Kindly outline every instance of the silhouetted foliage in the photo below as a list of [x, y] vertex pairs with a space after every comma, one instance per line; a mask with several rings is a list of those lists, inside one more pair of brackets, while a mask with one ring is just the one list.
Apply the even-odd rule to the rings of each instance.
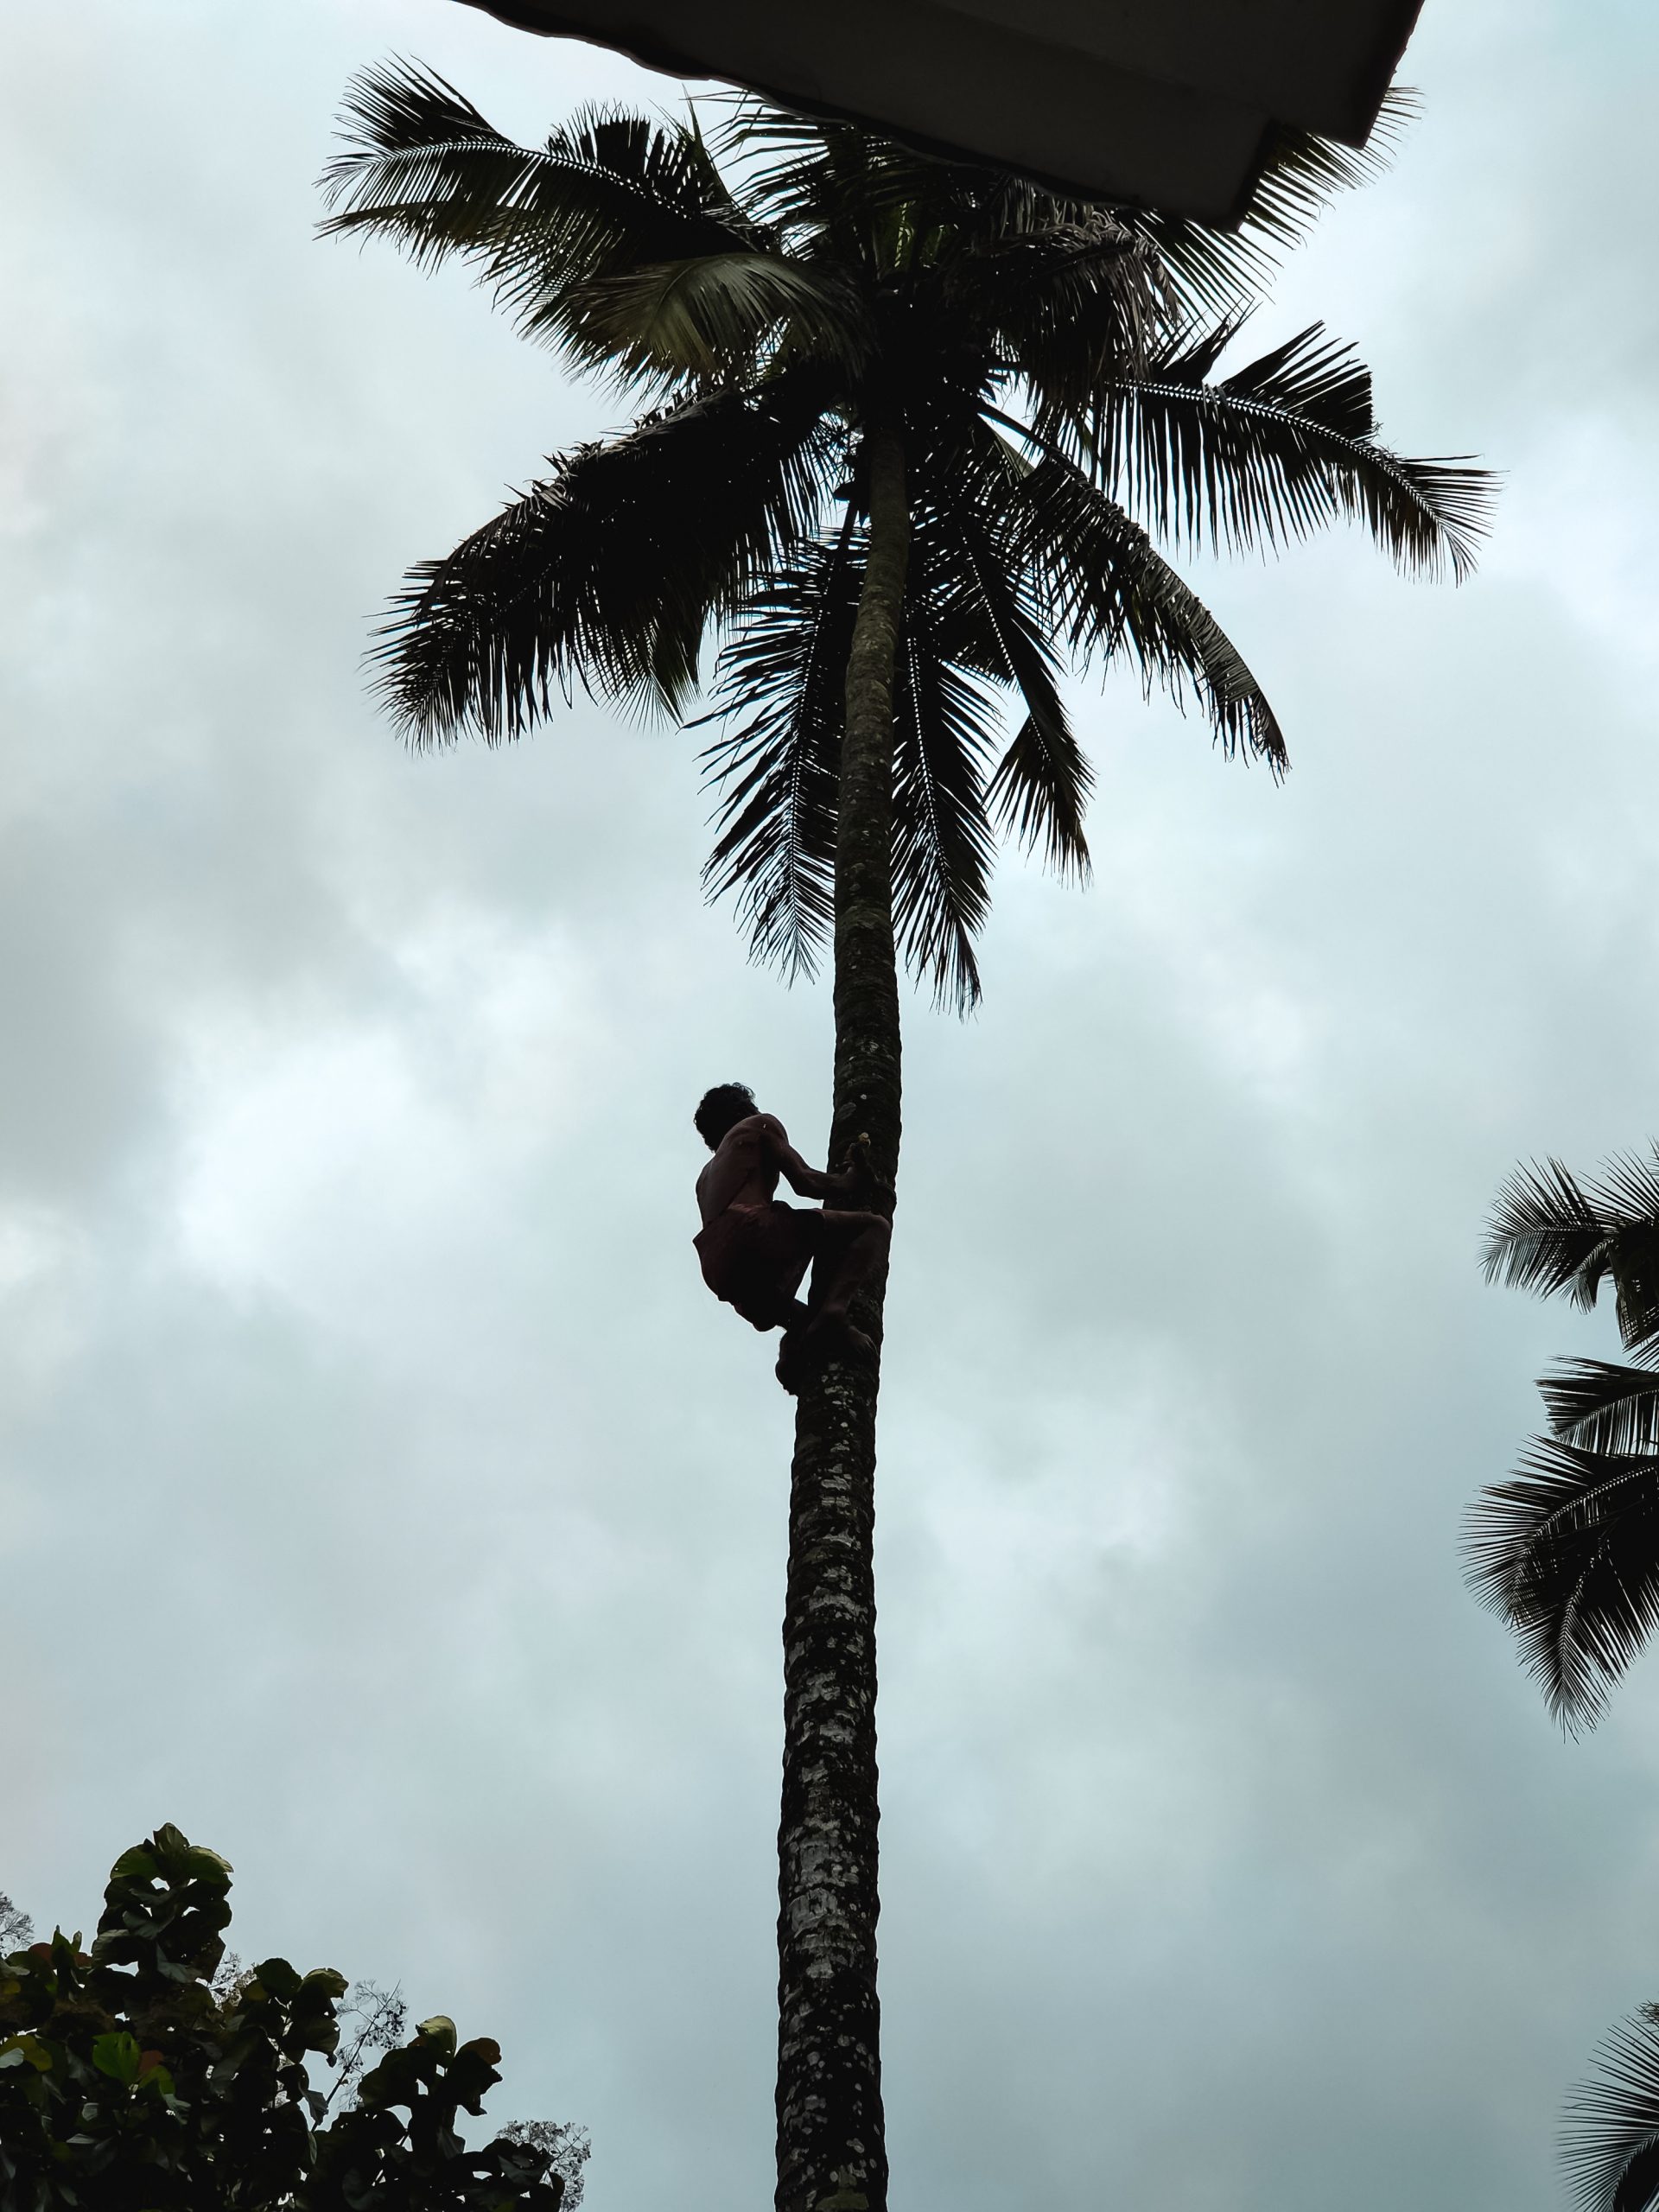
[[1549, 1433], [1531, 1440], [1511, 1478], [1483, 1490], [1470, 1513], [1465, 1549], [1471, 1586], [1514, 1630], [1523, 1661], [1567, 1728], [1593, 1725], [1610, 1688], [1659, 1625], [1659, 1145], [1649, 1156], [1616, 1156], [1593, 1181], [1580, 1181], [1558, 1160], [1516, 1170], [1500, 1192], [1482, 1259], [1488, 1280], [1567, 1298], [1581, 1310], [1594, 1309], [1604, 1287], [1611, 1287], [1626, 1363], [1567, 1358], [1539, 1380]]
[[585, 2194], [585, 2167], [591, 2155], [591, 2141], [588, 2129], [576, 2124], [539, 2120], [510, 2122], [502, 2132], [506, 2139], [531, 2145], [548, 2156], [550, 2171], [564, 2180], [563, 2212], [575, 2212]]
[[1198, 705], [1224, 750], [1285, 765], [1278, 720], [1244, 658], [1156, 546], [1267, 550], [1353, 518], [1407, 570], [1466, 572], [1485, 523], [1491, 479], [1460, 459], [1412, 460], [1381, 443], [1369, 370], [1317, 324], [1242, 365], [1224, 365], [1274, 264], [1335, 193], [1375, 172], [1376, 158], [1286, 133], [1240, 232], [1064, 197], [1005, 173], [925, 157], [872, 131], [738, 100], [713, 145], [690, 120], [588, 108], [528, 148], [506, 138], [456, 89], [422, 67], [393, 62], [354, 79], [345, 105], [346, 149], [325, 172], [329, 232], [389, 238], [422, 267], [465, 261], [524, 334], [645, 405], [631, 429], [552, 457], [550, 473], [443, 557], [412, 568], [378, 648], [385, 698], [415, 743], [518, 737], [577, 685], [642, 711], [687, 715], [708, 637], [724, 641], [715, 699], [726, 727], [707, 755], [721, 830], [705, 875], [711, 895], [734, 894], [757, 957], [810, 973], [830, 938], [847, 659], [869, 554], [868, 433], [880, 420], [901, 430], [912, 537], [896, 679], [891, 855], [899, 953], [944, 997], [971, 1004], [996, 844], [1009, 836], [1077, 880], [1088, 872], [1083, 820], [1093, 778], [1058, 684], [1064, 664], [1128, 660], [1145, 684]]
[[[554, 2142], [521, 2126], [473, 2150], [462, 2140], [461, 2115], [480, 2115], [484, 2095], [499, 2080], [499, 2046], [486, 2037], [460, 2043], [454, 2023], [441, 2016], [421, 2023], [408, 2040], [401, 1999], [321, 1968], [302, 1974], [277, 1956], [244, 1970], [225, 1950], [232, 1868], [168, 1824], [116, 1861], [91, 1949], [75, 1934], [15, 1948], [0, 1962], [0, 2205], [15, 2212], [555, 2212], [572, 2202]], [[334, 2065], [355, 2097], [337, 2113], [309, 2074], [317, 2060]], [[342, 2019], [356, 2030], [342, 2055]]]
[[1562, 2138], [1563, 2159], [1579, 2212], [1653, 2212], [1659, 2204], [1659, 2006], [1648, 2005], [1611, 2032], [1598, 2052], [1599, 2072], [1569, 2098]]

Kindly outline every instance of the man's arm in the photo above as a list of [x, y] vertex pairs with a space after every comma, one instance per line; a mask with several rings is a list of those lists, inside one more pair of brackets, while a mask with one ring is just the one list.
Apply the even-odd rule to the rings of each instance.
[[858, 1209], [868, 1208], [884, 1195], [876, 1185], [868, 1160], [868, 1147], [862, 1140], [849, 1149], [848, 1166], [838, 1173], [822, 1173], [811, 1167], [790, 1144], [782, 1124], [771, 1116], [764, 1116], [772, 1163], [798, 1194], [827, 1203], [850, 1201]]
[[823, 1202], [845, 1194], [841, 1186], [842, 1179], [813, 1169], [791, 1145], [783, 1124], [773, 1116], [759, 1116], [764, 1131], [770, 1162], [798, 1194]]

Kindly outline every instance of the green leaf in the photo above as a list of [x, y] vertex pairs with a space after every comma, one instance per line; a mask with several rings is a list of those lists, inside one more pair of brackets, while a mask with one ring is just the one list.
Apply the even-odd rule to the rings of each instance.
[[263, 1989], [283, 2003], [290, 2003], [302, 1987], [302, 1977], [285, 1958], [274, 1956], [261, 1962], [254, 1967], [254, 1977]]
[[53, 2060], [49, 2051], [40, 2039], [29, 2034], [17, 2034], [0, 2044], [0, 2068], [18, 2068], [26, 2064], [40, 2074], [52, 2071]]
[[204, 1847], [191, 1847], [184, 1859], [184, 1869], [192, 1878], [221, 1885], [228, 1885], [233, 1872], [230, 1862], [216, 1853]]
[[435, 2044], [448, 2056], [456, 2050], [458, 2033], [454, 2022], [447, 2016], [436, 2015], [417, 2024], [416, 2033], [423, 2039]]
[[139, 1880], [153, 1879], [158, 1872], [157, 1860], [147, 1847], [140, 1846], [128, 1850], [118, 1858], [111, 1870], [111, 1885]]
[[94, 2039], [91, 2048], [92, 2063], [102, 2073], [123, 2084], [130, 2085], [137, 2076], [141, 2055], [139, 2044], [131, 2034], [124, 2031], [106, 2033]]

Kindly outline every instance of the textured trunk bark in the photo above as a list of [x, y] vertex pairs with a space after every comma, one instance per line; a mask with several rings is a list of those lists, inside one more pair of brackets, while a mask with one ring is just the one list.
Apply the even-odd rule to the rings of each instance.
[[[785, 1622], [785, 1755], [779, 1845], [779, 2044], [777, 2212], [887, 2212], [887, 2181], [879, 2045], [875, 1607], [872, 1558], [877, 1370], [835, 1362], [799, 1397], [791, 1479], [789, 1563]], [[894, 678], [910, 537], [903, 447], [896, 431], [873, 429], [866, 442], [870, 524], [868, 563], [848, 664], [835, 879], [835, 1067], [830, 1165], [860, 1132], [868, 1133], [878, 1175], [896, 1183], [900, 1129], [900, 1046], [891, 868]], [[873, 1285], [853, 1317], [880, 1344], [885, 1280]]]

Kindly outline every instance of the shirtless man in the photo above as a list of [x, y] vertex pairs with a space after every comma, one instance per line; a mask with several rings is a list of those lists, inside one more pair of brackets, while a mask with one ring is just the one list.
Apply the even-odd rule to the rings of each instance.
[[[694, 1242], [707, 1286], [758, 1330], [785, 1329], [776, 1373], [784, 1388], [795, 1392], [823, 1361], [847, 1350], [873, 1356], [872, 1341], [848, 1319], [850, 1300], [885, 1260], [889, 1245], [892, 1198], [875, 1180], [863, 1138], [850, 1148], [844, 1170], [836, 1174], [816, 1172], [791, 1146], [781, 1122], [757, 1109], [753, 1093], [743, 1084], [728, 1084], [709, 1090], [697, 1108], [694, 1123], [714, 1154], [696, 1185], [702, 1226]], [[793, 1207], [774, 1198], [780, 1174], [801, 1196], [829, 1202], [817, 1211]], [[807, 1270], [816, 1262], [809, 1303], [797, 1295]]]

